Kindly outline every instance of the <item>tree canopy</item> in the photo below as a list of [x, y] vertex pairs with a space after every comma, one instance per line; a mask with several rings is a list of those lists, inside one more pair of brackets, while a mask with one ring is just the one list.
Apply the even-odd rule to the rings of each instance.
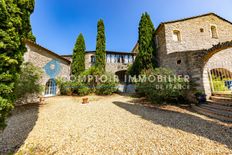
[[97, 30], [98, 30], [97, 35], [96, 52], [96, 67], [100, 70], [104, 72], [105, 71], [106, 61], [106, 44], [105, 29], [103, 20], [102, 19], [98, 21]]
[[133, 75], [138, 75], [140, 74], [142, 70], [153, 69], [151, 68], [155, 67], [155, 48], [154, 37], [155, 29], [153, 24], [148, 13], [143, 13], [139, 25], [139, 31], [138, 46], [138, 51], [139, 51], [130, 72]]
[[13, 107], [13, 103], [15, 98], [13, 94], [14, 90], [15, 82], [17, 80], [20, 69], [20, 65], [22, 64], [23, 60], [23, 56], [26, 51], [26, 48], [23, 41], [24, 39], [28, 39], [34, 41], [36, 40], [32, 33], [31, 29], [30, 20], [30, 16], [33, 12], [34, 8], [34, 0], [17, 0], [19, 1], [11, 0], [0, 0], [0, 22], [1, 20], [0, 27], [0, 127], [5, 127], [5, 119], [10, 111]]
[[71, 67], [72, 74], [75, 76], [77, 76], [84, 71], [85, 71], [85, 53], [86, 47], [84, 37], [82, 34], [79, 34], [79, 35], [76, 42], [75, 46], [73, 50], [72, 62]]

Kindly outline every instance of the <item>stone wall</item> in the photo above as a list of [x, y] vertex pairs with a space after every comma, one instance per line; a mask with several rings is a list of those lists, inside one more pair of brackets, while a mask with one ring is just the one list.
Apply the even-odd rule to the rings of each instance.
[[208, 74], [210, 70], [218, 68], [222, 68], [226, 69], [231, 72], [232, 72], [232, 48], [230, 48], [222, 50], [217, 53], [216, 53], [206, 61], [203, 70], [203, 83], [204, 89], [207, 95], [210, 95], [211, 93], [210, 83], [209, 79]]
[[[162, 68], [163, 67], [175, 68], [179, 68], [181, 66], [177, 64], [178, 59], [185, 63], [185, 58], [181, 59], [183, 55], [175, 57], [169, 54], [180, 52], [180, 53], [185, 52], [197, 51], [211, 48], [212, 46], [217, 44], [220, 42], [232, 41], [232, 25], [229, 23], [213, 15], [205, 16], [188, 20], [177, 22], [165, 24], [159, 28], [155, 35], [158, 36], [159, 47], [157, 45], [159, 64]], [[180, 31], [181, 39], [180, 43], [173, 40], [173, 33], [174, 29]], [[211, 33], [211, 25], [216, 25], [218, 34], [218, 39], [212, 38]], [[182, 66], [183, 70], [179, 71], [184, 73], [184, 66]], [[203, 32], [199, 31], [203, 28]]]
[[[216, 45], [220, 42], [232, 41], [232, 25], [229, 23], [213, 15], [207, 15], [209, 16], [204, 16], [196, 18], [183, 21], [165, 24], [164, 25], [166, 42], [167, 54], [175, 52], [191, 51], [196, 50], [208, 49], [212, 47], [212, 45]], [[176, 30], [180, 31], [181, 41], [176, 43], [173, 39], [173, 31]], [[212, 38], [211, 27], [212, 25], [216, 26], [218, 35], [218, 39]], [[203, 32], [201, 32], [201, 29], [203, 29]]]
[[113, 73], [114, 74], [119, 71], [127, 70], [128, 69], [128, 65], [130, 64], [116, 63], [106, 63], [106, 72]]
[[70, 63], [64, 60], [59, 58], [59, 57], [54, 55], [49, 52], [31, 44], [27, 44], [26, 47], [27, 47], [27, 51], [24, 56], [24, 57], [25, 62], [30, 62], [34, 64], [36, 66], [41, 68], [44, 72], [41, 80], [41, 84], [45, 86], [47, 82], [50, 78], [45, 72], [44, 70], [44, 66], [49, 62], [53, 60], [57, 60], [60, 62], [61, 68], [60, 72], [57, 76], [56, 78], [61, 77], [61, 78], [70, 79]]
[[[129, 65], [133, 63], [110, 63], [106, 62], [106, 72], [109, 72], [114, 74], [115, 73], [119, 71], [126, 70], [127, 70]], [[85, 69], [89, 69], [90, 67], [94, 65], [95, 64], [91, 62], [91, 57], [94, 56], [95, 56], [95, 52], [87, 52], [85, 55]], [[72, 61], [71, 57], [67, 58], [65, 59], [67, 59], [71, 61]]]
[[[169, 68], [174, 71], [174, 73], [181, 75], [189, 75], [192, 81], [197, 85], [196, 89], [205, 91], [209, 98], [211, 91], [208, 79], [208, 74], [205, 68], [208, 68], [208, 64], [212, 66], [213, 63], [219, 63], [226, 61], [229, 61], [232, 65], [232, 62], [230, 50], [225, 50], [225, 47], [221, 48], [221, 42], [223, 42], [223, 46], [227, 47], [231, 47], [231, 43], [224, 43], [232, 40], [232, 24], [223, 20], [218, 17], [214, 15], [207, 15], [209, 16], [204, 16], [187, 20], [183, 20], [174, 22], [170, 22], [162, 25], [156, 32], [156, 44], [158, 38], [157, 54], [159, 66]], [[181, 41], [177, 42], [173, 41], [173, 33], [174, 29], [180, 31]], [[218, 39], [212, 38], [211, 31], [211, 25], [217, 26]], [[210, 57], [209, 62], [204, 59], [206, 57]], [[228, 68], [232, 67], [227, 64], [223, 67]], [[212, 67], [220, 67], [220, 64]], [[211, 50], [206, 50], [211, 48]]]
[[95, 53], [91, 53], [93, 52], [89, 53], [86, 53], [85, 56], [85, 69], [89, 69], [90, 67], [94, 65], [95, 64], [91, 62], [91, 56], [95, 56]]
[[157, 57], [157, 61], [160, 66], [162, 66], [162, 64], [165, 64], [165, 58], [167, 54], [166, 53], [166, 44], [165, 31], [164, 27], [161, 27], [160, 29], [156, 31], [155, 39], [156, 43]]

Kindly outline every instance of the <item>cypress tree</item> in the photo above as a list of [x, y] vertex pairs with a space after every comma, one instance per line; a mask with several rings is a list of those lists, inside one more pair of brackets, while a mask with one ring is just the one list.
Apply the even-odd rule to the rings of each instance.
[[106, 42], [105, 31], [104, 24], [103, 20], [99, 20], [98, 23], [97, 28], [98, 30], [97, 35], [96, 52], [96, 66], [99, 70], [103, 72], [105, 71], [106, 61]]
[[143, 13], [139, 25], [139, 40], [138, 38], [139, 51], [131, 70], [131, 74], [134, 75], [138, 75], [140, 74], [142, 70], [153, 69], [151, 68], [155, 67], [155, 62], [154, 60], [155, 52], [154, 35], [155, 31], [154, 26], [152, 22], [148, 13]]
[[30, 21], [30, 16], [34, 9], [34, 0], [21, 0], [17, 1], [13, 0], [0, 0], [0, 22], [1, 20], [0, 27], [0, 64], [0, 128], [5, 127], [5, 120], [13, 106], [14, 98], [15, 100], [14, 93], [14, 86], [20, 71], [20, 66], [23, 61], [23, 56], [26, 51], [26, 48], [23, 42], [23, 39], [29, 39], [34, 41], [35, 37], [32, 35]]
[[76, 76], [78, 76], [81, 72], [85, 71], [85, 51], [86, 49], [84, 37], [82, 34], [79, 34], [79, 35], [76, 42], [75, 46], [73, 50], [73, 54], [72, 59], [73, 60], [71, 66], [72, 74]]

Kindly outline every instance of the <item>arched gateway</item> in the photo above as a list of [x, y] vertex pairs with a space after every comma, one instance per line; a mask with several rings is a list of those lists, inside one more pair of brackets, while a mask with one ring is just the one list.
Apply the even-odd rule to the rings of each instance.
[[214, 47], [207, 52], [204, 57], [203, 76], [203, 82], [204, 90], [206, 94], [211, 95], [212, 93], [216, 93], [231, 94], [232, 92], [232, 45], [231, 41], [226, 43], [220, 44]]
[[191, 80], [194, 84], [197, 90], [201, 90], [202, 91], [206, 94], [208, 99], [213, 93], [221, 93], [225, 94], [228, 93], [232, 94], [232, 41], [228, 41], [230, 42], [220, 43], [207, 50], [202, 50], [189, 52], [184, 55], [187, 59], [186, 62], [188, 62], [186, 66], [187, 70], [188, 71], [184, 73], [189, 75]]

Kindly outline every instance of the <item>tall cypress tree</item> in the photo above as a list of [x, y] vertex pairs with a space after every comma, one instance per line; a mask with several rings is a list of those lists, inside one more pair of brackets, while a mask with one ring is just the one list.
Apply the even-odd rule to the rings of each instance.
[[131, 74], [134, 75], [138, 75], [140, 74], [142, 70], [152, 69], [155, 65], [154, 58], [155, 54], [155, 50], [154, 35], [155, 31], [154, 26], [152, 22], [148, 13], [143, 13], [139, 25], [139, 40], [138, 38], [139, 51], [131, 70]]
[[14, 91], [14, 86], [18, 76], [20, 70], [20, 66], [23, 61], [23, 56], [26, 51], [26, 48], [23, 42], [23, 39], [29, 39], [34, 41], [35, 37], [32, 35], [30, 21], [30, 16], [34, 9], [34, 0], [21, 0], [17, 1], [13, 0], [7, 0], [0, 0], [0, 22], [1, 20], [0, 27], [0, 128], [5, 127], [5, 120], [8, 114], [13, 107], [14, 97], [13, 93]]
[[85, 51], [86, 49], [84, 37], [82, 34], [79, 34], [79, 35], [76, 42], [73, 52], [72, 61], [73, 59], [71, 66], [72, 74], [76, 76], [80, 75], [81, 72], [85, 71]]
[[103, 72], [105, 71], [106, 61], [106, 41], [105, 32], [104, 23], [102, 19], [98, 21], [97, 29], [98, 29], [97, 35], [96, 52], [96, 66], [99, 70]]

